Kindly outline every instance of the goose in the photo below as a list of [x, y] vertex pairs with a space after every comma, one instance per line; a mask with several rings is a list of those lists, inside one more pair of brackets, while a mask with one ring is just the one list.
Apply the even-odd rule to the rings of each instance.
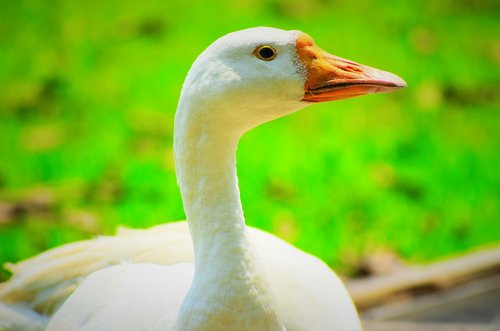
[[[107, 237], [66, 245], [10, 267], [14, 274], [10, 281], [0, 287], [0, 328], [7, 330], [44, 328], [51, 313], [55, 312], [46, 330], [335, 330], [353, 331], [362, 330], [355, 307], [338, 277], [320, 260], [297, 249], [272, 235], [245, 225], [236, 174], [236, 151], [239, 139], [249, 130], [261, 124], [297, 111], [313, 103], [330, 101], [372, 93], [396, 91], [407, 84], [398, 76], [331, 55], [317, 47], [311, 37], [302, 32], [260, 27], [234, 32], [219, 38], [195, 60], [184, 82], [175, 118], [174, 149], [176, 170], [187, 222], [173, 223], [146, 230], [124, 230], [115, 237]], [[47, 314], [38, 315], [34, 310]]]

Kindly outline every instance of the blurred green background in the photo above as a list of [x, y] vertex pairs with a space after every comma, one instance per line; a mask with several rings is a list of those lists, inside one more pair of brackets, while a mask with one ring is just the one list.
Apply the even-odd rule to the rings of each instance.
[[322, 259], [348, 276], [362, 273], [364, 261], [377, 252], [387, 252], [411, 263], [427, 262], [500, 241], [500, 92], [499, 0], [412, 1], [260, 0], [188, 1], [184, 3], [165, 0], [123, 1], [15, 1], [1, 0], [0, 19], [0, 262], [17, 261], [62, 243], [114, 232], [118, 224], [141, 228], [184, 218], [173, 167], [172, 146], [173, 118], [183, 79], [195, 57], [216, 38], [232, 31], [259, 25], [302, 30], [313, 36], [320, 47], [342, 57], [396, 73], [408, 81], [409, 88], [396, 93], [369, 96], [309, 107], [301, 112], [257, 128], [242, 139], [238, 155], [240, 181], [243, 203], [248, 223], [274, 233]]

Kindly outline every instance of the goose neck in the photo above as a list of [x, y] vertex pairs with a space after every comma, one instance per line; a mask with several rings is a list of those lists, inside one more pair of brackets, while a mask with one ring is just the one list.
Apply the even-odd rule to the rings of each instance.
[[176, 127], [174, 147], [178, 180], [189, 226], [193, 241], [195, 257], [195, 273], [192, 285], [179, 314], [178, 329], [187, 330], [198, 330], [198, 326], [226, 329], [228, 325], [234, 326], [235, 330], [282, 330], [276, 307], [259, 258], [248, 236], [241, 204], [236, 171], [236, 151], [240, 136], [224, 129], [210, 130], [203, 126], [201, 117], [186, 119], [179, 112], [176, 116]]

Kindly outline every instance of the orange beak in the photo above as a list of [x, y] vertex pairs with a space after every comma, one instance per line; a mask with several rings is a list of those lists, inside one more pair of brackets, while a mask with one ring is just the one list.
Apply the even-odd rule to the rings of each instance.
[[296, 45], [297, 53], [307, 71], [307, 79], [304, 85], [304, 96], [303, 101], [314, 102], [322, 102], [343, 99], [372, 93], [391, 92], [403, 88], [407, 86], [404, 80], [394, 74], [359, 64], [330, 54], [324, 51], [315, 45], [311, 37], [305, 34], [301, 33], [297, 39]]

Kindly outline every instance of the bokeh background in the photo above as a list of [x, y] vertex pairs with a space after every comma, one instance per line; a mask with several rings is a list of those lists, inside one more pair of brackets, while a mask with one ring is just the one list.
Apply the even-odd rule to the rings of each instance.
[[301, 248], [316, 255], [346, 275], [361, 275], [371, 255], [381, 251], [409, 263], [423, 263], [500, 242], [500, 77], [499, 0], [344, 1], [336, 0], [269, 0], [177, 1], [160, 0], [14, 1], [2, 0], [0, 14], [0, 262], [17, 261], [66, 242], [113, 233], [118, 224], [134, 227], [144, 227], [185, 218], [174, 174], [172, 150], [173, 119], [183, 79], [195, 57], [216, 38], [229, 32], [253, 26], [269, 26], [302, 30], [313, 36], [321, 48], [343, 57], [399, 74], [408, 82], [409, 88], [396, 93], [369, 96], [310, 107], [298, 113], [257, 128], [242, 139], [238, 155], [240, 181], [243, 203], [248, 223], [274, 233]]

